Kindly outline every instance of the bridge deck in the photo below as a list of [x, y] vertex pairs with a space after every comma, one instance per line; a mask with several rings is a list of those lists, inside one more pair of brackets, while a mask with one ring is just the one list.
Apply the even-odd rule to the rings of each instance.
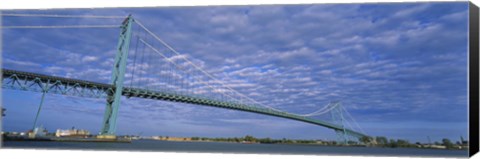
[[[325, 127], [338, 131], [343, 131], [344, 129], [340, 126], [329, 123], [319, 120], [298, 115], [266, 108], [262, 108], [245, 105], [240, 103], [226, 102], [199, 97], [163, 92], [134, 88], [125, 87], [122, 91], [122, 95], [129, 97], [145, 98], [150, 99], [161, 100], [207, 106], [243, 111], [290, 119], [313, 124]], [[44, 83], [55, 83], [65, 85], [75, 85], [84, 88], [90, 88], [108, 90], [112, 90], [114, 89], [113, 85], [83, 80], [73, 79], [53, 76], [35, 73], [12, 70], [6, 69], [2, 69], [2, 80], [9, 78], [17, 78], [17, 80], [31, 81], [33, 80]], [[348, 129], [345, 129], [346, 133], [353, 136], [362, 137], [367, 135]], [[4, 83], [3, 88], [8, 88]], [[105, 93], [109, 93], [107, 90]], [[28, 90], [24, 88], [23, 90]]]

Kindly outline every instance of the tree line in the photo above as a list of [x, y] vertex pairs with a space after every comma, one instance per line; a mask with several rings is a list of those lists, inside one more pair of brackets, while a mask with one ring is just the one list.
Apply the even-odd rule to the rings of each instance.
[[256, 138], [252, 136], [248, 135], [247, 135], [244, 137], [222, 138], [217, 138], [197, 137], [192, 137], [191, 140], [194, 141], [207, 141], [226, 142], [242, 142], [255, 143], [274, 144], [282, 143], [291, 144], [295, 143], [308, 144], [316, 143], [318, 141], [312, 140], [295, 140], [283, 138], [283, 139], [260, 138]]
[[[343, 144], [336, 141], [331, 141], [309, 140], [296, 140], [283, 138], [283, 139], [260, 138], [257, 138], [250, 135], [246, 135], [245, 137], [221, 138], [194, 137], [191, 138], [192, 141], [204, 141], [227, 142], [235, 142], [239, 143], [241, 142], [252, 143], [275, 144], [313, 144], [334, 145], [339, 145]], [[379, 147], [389, 147], [393, 148], [402, 147], [410, 147], [415, 148], [422, 147], [426, 145], [419, 142], [411, 143], [407, 140], [401, 139], [389, 139], [383, 136], [379, 136], [375, 137], [363, 137], [359, 139], [359, 142], [355, 141], [347, 141], [347, 145], [367, 145]], [[449, 149], [453, 149], [456, 145], [460, 145], [463, 143], [458, 142], [455, 144], [450, 140], [445, 138], [440, 142], [435, 142], [434, 145], [442, 145]]]
[[[360, 142], [367, 144], [372, 144], [376, 146], [385, 147], [389, 147], [393, 148], [400, 147], [424, 147], [424, 145], [430, 145], [430, 143], [428, 144], [423, 144], [419, 142], [411, 143], [407, 140], [400, 139], [394, 140], [396, 139], [387, 139], [386, 137], [382, 136], [378, 136], [374, 138], [370, 137], [364, 137], [360, 138]], [[440, 142], [434, 142], [434, 145], [439, 145], [444, 146], [448, 149], [453, 149], [456, 145], [458, 146], [463, 144], [460, 141], [455, 144], [450, 140], [446, 138], [445, 138]]]

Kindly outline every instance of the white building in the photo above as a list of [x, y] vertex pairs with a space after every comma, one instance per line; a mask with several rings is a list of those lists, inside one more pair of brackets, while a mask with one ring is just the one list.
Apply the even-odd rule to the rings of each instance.
[[55, 134], [56, 137], [69, 136], [86, 136], [90, 135], [90, 132], [86, 130], [75, 129], [73, 128], [71, 129], [65, 130], [57, 129], [56, 133]]

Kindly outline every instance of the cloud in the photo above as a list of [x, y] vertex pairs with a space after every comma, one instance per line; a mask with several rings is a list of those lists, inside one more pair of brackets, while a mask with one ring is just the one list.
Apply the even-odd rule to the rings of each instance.
[[413, 14], [423, 11], [427, 10], [431, 5], [432, 4], [421, 4], [410, 8], [401, 10], [394, 13], [393, 17], [408, 17], [412, 15]]
[[85, 56], [82, 58], [82, 62], [93, 62], [98, 60], [98, 58], [93, 56]]
[[15, 65], [22, 66], [33, 67], [37, 67], [41, 65], [36, 63], [30, 62], [26, 61], [28, 62], [23, 61], [8, 59], [4, 59], [3, 62], [8, 65]]

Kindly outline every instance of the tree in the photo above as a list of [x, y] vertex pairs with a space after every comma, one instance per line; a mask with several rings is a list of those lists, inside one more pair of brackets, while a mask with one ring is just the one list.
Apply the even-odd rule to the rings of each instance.
[[399, 146], [398, 145], [397, 143], [394, 139], [390, 139], [389, 144], [388, 143], [389, 147], [395, 148]]
[[385, 137], [381, 136], [377, 136], [376, 139], [377, 144], [381, 145], [382, 146], [386, 146], [388, 143], [388, 139]]
[[355, 141], [347, 141], [347, 144], [350, 145], [356, 145], [358, 143]]
[[272, 143], [271, 139], [269, 138], [263, 138], [265, 139], [261, 139], [260, 142], [263, 143]]
[[251, 142], [255, 142], [256, 140], [257, 139], [252, 136], [246, 135], [245, 137], [245, 141]]
[[445, 138], [443, 139], [442, 140], [442, 145], [446, 146], [447, 149], [449, 149], [453, 148], [453, 144], [449, 139]]
[[409, 141], [400, 139], [397, 140], [397, 145], [400, 147], [409, 147], [410, 145]]
[[367, 144], [371, 142], [372, 140], [372, 138], [370, 137], [364, 136], [362, 137], [358, 140], [361, 140], [359, 141], [365, 144]]

